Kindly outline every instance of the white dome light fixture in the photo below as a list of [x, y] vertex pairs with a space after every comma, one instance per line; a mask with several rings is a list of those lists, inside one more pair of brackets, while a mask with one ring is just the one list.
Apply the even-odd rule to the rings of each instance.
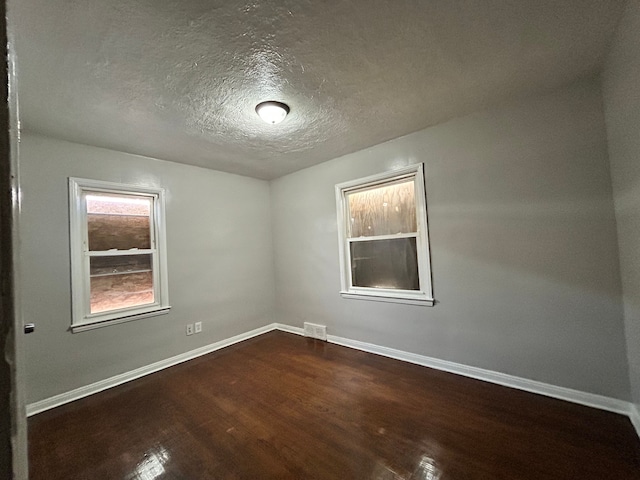
[[266, 101], [257, 105], [255, 109], [260, 118], [267, 123], [272, 124], [277, 124], [283, 121], [290, 111], [289, 106], [283, 103], [275, 101]]

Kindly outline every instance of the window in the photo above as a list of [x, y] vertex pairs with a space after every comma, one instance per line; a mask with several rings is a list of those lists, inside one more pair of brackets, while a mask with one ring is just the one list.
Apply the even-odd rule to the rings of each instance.
[[342, 296], [348, 298], [358, 298], [433, 306], [434, 302], [432, 294], [423, 163], [388, 173], [336, 185], [342, 290]]
[[71, 330], [75, 332], [169, 312], [165, 244], [164, 197], [162, 189], [128, 186], [91, 180], [69, 178], [70, 207], [70, 235], [73, 309]]

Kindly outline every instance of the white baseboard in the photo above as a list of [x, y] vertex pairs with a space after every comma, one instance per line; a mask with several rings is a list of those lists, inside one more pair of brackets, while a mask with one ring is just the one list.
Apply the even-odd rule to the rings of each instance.
[[[627, 415], [640, 437], [640, 414], [636, 405], [622, 400], [548, 384], [511, 375], [456, 363], [333, 335], [327, 335], [327, 341], [331, 343], [448, 372], [480, 380], [604, 410]], [[198, 357], [271, 331], [278, 330], [303, 336], [304, 332], [303, 328], [277, 323], [273, 323], [250, 331], [131, 371], [27, 405], [27, 415], [30, 416], [116, 386], [169, 367]]]
[[304, 336], [304, 329], [300, 327], [294, 327], [289, 325], [277, 323], [273, 323], [274, 329], [276, 329], [285, 332], [299, 335]]
[[640, 405], [636, 404], [631, 404], [630, 408], [629, 417], [639, 437], [640, 437]]
[[[456, 363], [364, 342], [331, 335], [327, 335], [328, 342], [391, 358], [440, 370], [496, 384], [571, 402], [608, 411], [628, 415], [634, 423], [630, 410], [633, 406], [630, 402], [558, 386], [502, 373]], [[280, 324], [276, 324], [277, 330], [303, 335], [303, 328]], [[637, 415], [636, 421], [640, 420]], [[634, 424], [639, 432], [638, 426]]]
[[26, 408], [27, 417], [105, 390], [192, 359], [215, 351], [276, 329], [276, 324], [270, 324], [230, 338], [159, 361], [149, 365], [90, 384], [34, 403], [28, 404]]

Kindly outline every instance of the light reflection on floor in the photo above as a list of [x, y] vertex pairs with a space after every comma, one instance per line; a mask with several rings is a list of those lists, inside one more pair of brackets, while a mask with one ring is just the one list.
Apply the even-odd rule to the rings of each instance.
[[144, 458], [136, 467], [136, 468], [131, 474], [127, 476], [127, 480], [154, 480], [166, 472], [164, 466], [170, 458], [169, 452], [163, 447], [159, 446], [158, 448], [145, 453]]
[[411, 478], [417, 480], [439, 480], [441, 476], [441, 472], [436, 466], [435, 460], [425, 455], [423, 455], [416, 471]]
[[437, 467], [434, 459], [427, 455], [422, 455], [417, 467], [412, 473], [407, 476], [402, 475], [396, 471], [386, 463], [377, 462], [371, 476], [372, 480], [440, 480], [443, 472]]

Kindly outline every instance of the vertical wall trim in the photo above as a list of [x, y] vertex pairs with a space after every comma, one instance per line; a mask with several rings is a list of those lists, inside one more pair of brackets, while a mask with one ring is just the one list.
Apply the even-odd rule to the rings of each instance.
[[[12, 478], [14, 467], [12, 440], [12, 431], [15, 425], [14, 392], [15, 379], [13, 335], [14, 306], [13, 299], [12, 222], [11, 173], [12, 169], [10, 139], [10, 121], [8, 89], [9, 73], [8, 58], [4, 60], [2, 68], [3, 81], [0, 87], [0, 97], [2, 101], [0, 112], [0, 181], [0, 416], [0, 478]], [[1, 35], [3, 48], [7, 48], [6, 2], [2, 2], [0, 9], [2, 20]]]
[[[2, 115], [3, 170], [8, 169], [8, 176], [2, 175], [2, 203], [3, 230], [9, 225], [7, 230], [8, 236], [3, 239], [2, 246], [3, 262], [2, 266], [3, 294], [11, 307], [7, 310], [3, 304], [2, 319], [9, 324], [9, 336], [6, 340], [4, 355], [11, 366], [11, 399], [10, 403], [11, 427], [11, 466], [13, 478], [19, 479], [28, 478], [28, 460], [27, 423], [25, 405], [25, 376], [26, 366], [21, 341], [23, 333], [23, 323], [20, 299], [20, 262], [20, 226], [21, 198], [19, 166], [20, 123], [18, 93], [18, 82], [15, 52], [15, 35], [11, 23], [12, 12], [7, 7], [7, 2], [2, 0], [2, 34], [5, 53], [4, 76], [2, 98], [3, 102]], [[8, 205], [3, 204], [8, 200]]]

